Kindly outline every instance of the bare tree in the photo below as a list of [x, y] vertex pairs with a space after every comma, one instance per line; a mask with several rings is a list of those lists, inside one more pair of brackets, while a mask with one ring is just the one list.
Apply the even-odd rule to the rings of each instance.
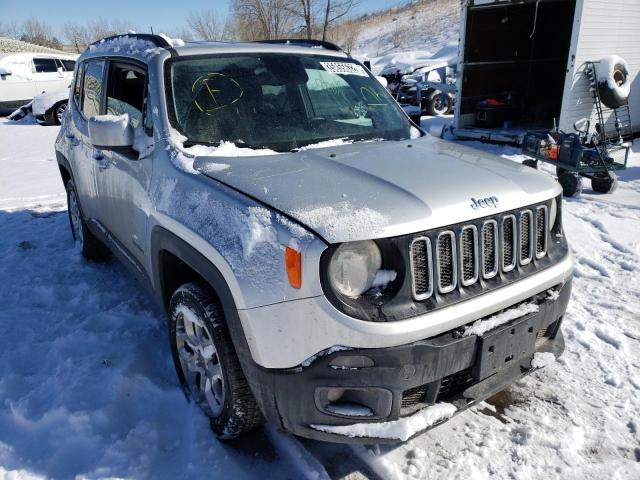
[[131, 30], [135, 30], [135, 26], [126, 20], [120, 19], [115, 19], [107, 20], [101, 17], [87, 22], [86, 27], [90, 36], [90, 43], [107, 37], [126, 33]]
[[326, 2], [324, 10], [324, 15], [322, 27], [322, 41], [326, 40], [328, 28], [333, 25], [341, 19], [347, 16], [357, 4], [358, 0], [322, 0]]
[[22, 26], [22, 32], [20, 36], [20, 40], [51, 48], [61, 48], [61, 42], [56, 38], [50, 25], [39, 20], [33, 17], [31, 17], [24, 22]]
[[329, 30], [334, 26], [338, 25], [343, 18], [347, 17], [357, 4], [359, 0], [298, 0], [290, 7], [292, 15], [298, 18], [302, 21], [306, 37], [309, 39], [320, 36], [323, 41], [327, 39]]
[[21, 35], [20, 27], [14, 22], [5, 22], [7, 23], [0, 22], [0, 37], [5, 37], [15, 39], [19, 39]]
[[73, 23], [65, 23], [63, 27], [63, 33], [66, 40], [73, 45], [77, 53], [81, 53], [84, 49], [93, 39], [93, 38], [87, 27]]
[[328, 40], [340, 46], [346, 53], [351, 53], [356, 48], [361, 28], [360, 24], [357, 20], [349, 19], [343, 22], [339, 22], [328, 31], [327, 36]]
[[187, 18], [187, 23], [190, 28], [198, 39], [204, 40], [217, 41], [222, 39], [224, 35], [224, 22], [220, 20], [220, 16], [215, 10], [203, 10], [196, 12], [190, 12]]
[[315, 0], [299, 0], [299, 4], [302, 8], [302, 12], [298, 11], [298, 15], [301, 15], [305, 26], [306, 35], [307, 39], [312, 39], [314, 26], [313, 23], [314, 20]]
[[407, 31], [405, 27], [401, 23], [396, 21], [390, 33], [390, 39], [393, 47], [397, 48], [401, 47], [405, 43], [407, 36]]
[[298, 0], [233, 0], [232, 7], [236, 32], [242, 38], [246, 40], [265, 39], [278, 39], [290, 35], [293, 30], [295, 18], [292, 8], [293, 2]]

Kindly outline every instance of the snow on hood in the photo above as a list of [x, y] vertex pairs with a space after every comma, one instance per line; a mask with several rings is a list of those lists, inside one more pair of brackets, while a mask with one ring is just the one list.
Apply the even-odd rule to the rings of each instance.
[[[544, 174], [502, 158], [467, 147], [427, 136], [414, 140], [361, 143], [275, 155], [244, 157], [196, 157], [192, 166], [199, 172], [233, 187], [290, 216], [331, 243], [388, 237], [417, 232], [473, 219], [543, 201], [558, 195], [561, 190], [557, 182]], [[471, 198], [497, 197], [499, 206], [474, 210], [471, 206]]]

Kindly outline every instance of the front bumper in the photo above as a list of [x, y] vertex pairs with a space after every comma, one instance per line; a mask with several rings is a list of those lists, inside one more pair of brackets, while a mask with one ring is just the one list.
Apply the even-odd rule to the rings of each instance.
[[[505, 356], [505, 361], [487, 371], [487, 362], [478, 362], [484, 336], [461, 336], [458, 328], [435, 337], [396, 347], [330, 351], [314, 359], [309, 366], [290, 369], [265, 369], [255, 364], [245, 370], [253, 392], [270, 422], [294, 434], [313, 439], [347, 443], [389, 442], [388, 439], [343, 436], [314, 429], [311, 425], [336, 426], [375, 422], [387, 422], [406, 417], [429, 405], [442, 402], [455, 404], [458, 412], [502, 390], [511, 383], [534, 370], [531, 365], [533, 344], [536, 352], [552, 352], [556, 358], [562, 353], [564, 346], [560, 325], [569, 300], [571, 284], [570, 279], [559, 288], [557, 298], [549, 298], [544, 291], [531, 298], [538, 303], [539, 310], [493, 330], [509, 329], [512, 336], [502, 336], [496, 351]], [[365, 405], [374, 415], [365, 417], [336, 413], [334, 400], [341, 390], [349, 404]], [[523, 348], [527, 341], [534, 342], [529, 344], [532, 348]], [[344, 403], [340, 397], [336, 403]]]

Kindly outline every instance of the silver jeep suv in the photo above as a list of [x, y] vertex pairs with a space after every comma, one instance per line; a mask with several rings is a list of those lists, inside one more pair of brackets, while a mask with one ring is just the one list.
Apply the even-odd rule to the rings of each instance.
[[154, 35], [128, 34], [96, 42], [79, 58], [69, 104], [56, 145], [57, 160], [68, 195], [69, 218], [74, 239], [86, 258], [99, 260], [111, 252], [131, 269], [167, 313], [169, 335], [177, 374], [187, 396], [202, 407], [219, 439], [234, 438], [267, 420], [280, 429], [309, 438], [347, 442], [404, 440], [493, 394], [562, 353], [563, 341], [560, 326], [570, 294], [573, 263], [561, 225], [561, 187], [547, 176], [498, 157], [432, 137], [413, 125], [389, 94], [364, 66], [329, 43], [300, 41], [247, 43], [185, 43]]

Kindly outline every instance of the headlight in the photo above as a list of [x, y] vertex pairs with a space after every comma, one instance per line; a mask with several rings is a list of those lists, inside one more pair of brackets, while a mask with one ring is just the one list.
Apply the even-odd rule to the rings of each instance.
[[333, 254], [330, 261], [328, 276], [330, 284], [335, 291], [346, 296], [354, 298], [359, 296], [371, 288], [375, 276], [381, 265], [381, 253], [374, 241], [359, 241], [341, 244]]
[[552, 199], [550, 208], [549, 213], [549, 221], [548, 226], [550, 231], [552, 230], [555, 225], [555, 223], [557, 215], [557, 203], [556, 198]]

